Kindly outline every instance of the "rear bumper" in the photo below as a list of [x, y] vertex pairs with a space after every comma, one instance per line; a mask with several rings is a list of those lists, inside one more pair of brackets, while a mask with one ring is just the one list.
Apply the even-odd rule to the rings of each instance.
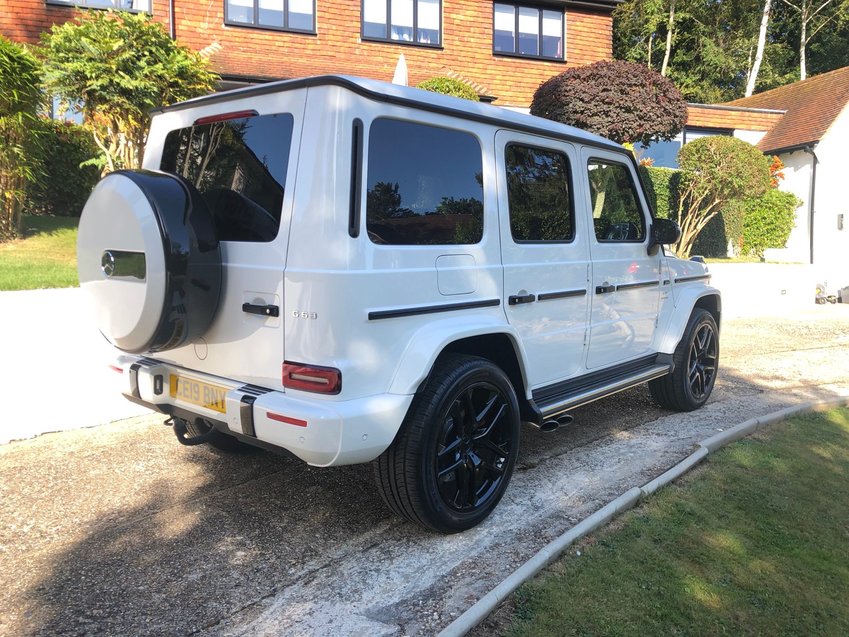
[[[392, 442], [406, 414], [413, 397], [409, 395], [384, 394], [346, 401], [311, 399], [309, 393], [293, 391], [287, 394], [171, 366], [154, 360], [131, 356], [120, 356], [112, 365], [122, 370], [122, 393], [131, 400], [163, 413], [189, 414], [215, 422], [223, 430], [238, 434], [243, 441], [254, 439], [285, 450], [311, 465], [326, 466], [367, 462], [379, 456]], [[170, 379], [173, 373], [224, 389], [224, 412], [190, 403], [170, 395]]]

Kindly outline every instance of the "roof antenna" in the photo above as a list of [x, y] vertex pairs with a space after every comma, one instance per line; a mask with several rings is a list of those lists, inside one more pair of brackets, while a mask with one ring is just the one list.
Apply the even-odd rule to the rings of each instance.
[[404, 86], [408, 86], [408, 71], [406, 61], [404, 55], [400, 54], [391, 83]]

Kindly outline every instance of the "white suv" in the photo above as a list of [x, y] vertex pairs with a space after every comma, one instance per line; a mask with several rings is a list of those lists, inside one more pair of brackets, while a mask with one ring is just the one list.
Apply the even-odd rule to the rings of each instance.
[[112, 366], [122, 372], [126, 397], [171, 416], [179, 440], [233, 450], [250, 445], [285, 451], [315, 466], [375, 461], [376, 480], [389, 506], [400, 515], [440, 532], [462, 531], [484, 520], [504, 494], [517, 458], [521, 422], [552, 430], [576, 407], [648, 380], [653, 397], [666, 407], [685, 411], [701, 406], [711, 394], [717, 372], [720, 299], [703, 264], [670, 257], [661, 246], [678, 240], [677, 224], [651, 216], [632, 155], [614, 143], [573, 128], [491, 106], [359, 78], [319, 77], [257, 86], [189, 101], [155, 112], [142, 170], [111, 173], [94, 189], [81, 218], [78, 249], [80, 281], [94, 305], [100, 331], [120, 350]]

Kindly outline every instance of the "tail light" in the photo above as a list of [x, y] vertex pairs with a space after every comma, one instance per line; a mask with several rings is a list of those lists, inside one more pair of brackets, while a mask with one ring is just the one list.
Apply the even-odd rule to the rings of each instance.
[[282, 363], [282, 383], [284, 387], [293, 389], [326, 394], [338, 394], [341, 390], [342, 379], [340, 370], [334, 368], [287, 362]]

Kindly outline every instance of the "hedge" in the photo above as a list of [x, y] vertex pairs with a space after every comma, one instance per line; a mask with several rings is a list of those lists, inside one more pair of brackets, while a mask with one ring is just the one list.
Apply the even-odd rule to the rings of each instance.
[[79, 217], [87, 198], [100, 176], [100, 170], [95, 166], [80, 167], [80, 164], [98, 156], [99, 152], [89, 132], [78, 126], [70, 123], [48, 120], [41, 123], [39, 168], [34, 180], [26, 186], [24, 209], [29, 214]]
[[436, 77], [424, 81], [418, 84], [416, 88], [469, 100], [472, 101], [479, 101], [479, 97], [476, 91], [468, 84], [459, 80], [447, 77]]
[[745, 202], [742, 237], [744, 253], [762, 256], [765, 249], [785, 247], [788, 238], [794, 226], [796, 209], [801, 203], [792, 193], [771, 189], [759, 198]]

